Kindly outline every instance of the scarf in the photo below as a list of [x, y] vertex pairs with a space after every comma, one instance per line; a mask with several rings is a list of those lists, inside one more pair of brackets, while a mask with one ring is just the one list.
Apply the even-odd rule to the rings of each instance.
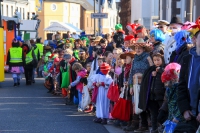
[[128, 78], [131, 67], [131, 62], [130, 64], [126, 64], [124, 74], [124, 76], [127, 80]]

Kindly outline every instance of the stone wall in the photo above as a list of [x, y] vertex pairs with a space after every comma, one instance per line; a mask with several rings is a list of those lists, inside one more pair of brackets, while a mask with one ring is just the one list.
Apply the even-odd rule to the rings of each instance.
[[123, 26], [123, 30], [126, 31], [126, 35], [128, 32], [127, 28], [126, 30], [126, 25], [131, 22], [131, 0], [121, 0], [120, 7], [121, 5], [121, 10], [119, 14], [120, 18], [120, 22]]

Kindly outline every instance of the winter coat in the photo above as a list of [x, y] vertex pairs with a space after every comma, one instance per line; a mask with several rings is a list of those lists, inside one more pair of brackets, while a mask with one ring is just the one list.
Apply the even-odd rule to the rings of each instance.
[[139, 105], [138, 105], [140, 109], [145, 110], [146, 110], [149, 99], [150, 100], [163, 101], [165, 92], [164, 84], [161, 81], [161, 77], [163, 70], [163, 68], [160, 69], [157, 73], [155, 77], [152, 76], [152, 72], [156, 70], [156, 68], [155, 66], [151, 66], [145, 71], [143, 76], [141, 85], [140, 90], [139, 101]]
[[170, 63], [175, 62], [179, 63], [179, 65], [183, 57], [184, 56], [188, 54], [189, 54], [188, 47], [187, 49], [187, 44], [184, 45], [178, 50], [173, 51], [170, 57]]

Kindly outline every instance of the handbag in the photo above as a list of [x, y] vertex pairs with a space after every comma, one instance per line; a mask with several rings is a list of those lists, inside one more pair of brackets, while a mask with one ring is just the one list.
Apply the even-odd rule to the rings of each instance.
[[20, 68], [19, 66], [14, 67], [13, 65], [11, 68], [11, 73], [13, 73], [17, 74], [21, 73]]
[[53, 85], [53, 79], [51, 74], [49, 74], [47, 78], [45, 80], [44, 86], [49, 90], [51, 90]]
[[139, 97], [140, 89], [140, 85], [138, 83], [138, 78], [136, 75], [136, 83], [137, 84], [133, 85], [134, 93], [134, 103], [135, 107], [134, 105], [135, 114], [139, 114], [144, 110], [142, 110], [138, 107], [139, 103]]
[[88, 105], [91, 101], [91, 100], [87, 86], [84, 86], [83, 89], [82, 93], [84, 93], [82, 95], [81, 108], [84, 110]]
[[[128, 88], [125, 88], [124, 86], [122, 93], [121, 91], [120, 97], [114, 106], [114, 108], [112, 112], [111, 113], [112, 117], [123, 121], [128, 121], [130, 120], [131, 110], [131, 101], [129, 100], [127, 100], [128, 94]], [[124, 92], [126, 89], [126, 95], [124, 99]]]
[[108, 98], [109, 99], [114, 102], [118, 102], [117, 101], [119, 98], [119, 91], [118, 86], [115, 82], [115, 73], [114, 75], [114, 80], [112, 84], [113, 85], [110, 85], [107, 96]]
[[64, 68], [61, 68], [62, 80], [63, 82], [61, 84], [61, 88], [68, 88], [68, 87], [70, 83], [70, 78], [69, 80], [70, 76], [69, 71], [69, 67], [67, 67], [67, 71], [66, 72], [62, 69]]

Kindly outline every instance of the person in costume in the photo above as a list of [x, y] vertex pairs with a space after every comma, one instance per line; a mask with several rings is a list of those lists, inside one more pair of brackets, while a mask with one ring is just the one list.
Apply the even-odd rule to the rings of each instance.
[[84, 68], [83, 67], [80, 63], [76, 62], [78, 63], [74, 63], [72, 67], [72, 70], [76, 72], [77, 76], [75, 81], [74, 79], [73, 83], [72, 81], [68, 87], [68, 89], [71, 89], [71, 87], [76, 87], [76, 89], [78, 92], [79, 105], [78, 106], [78, 111], [82, 112], [83, 110], [81, 108], [82, 92], [84, 84], [81, 82], [81, 78], [82, 79], [86, 76], [87, 72], [88, 71]]
[[180, 63], [183, 57], [184, 56], [188, 54], [189, 54], [188, 45], [189, 44], [193, 43], [192, 42], [191, 38], [190, 37], [189, 32], [188, 32], [184, 30], [177, 32], [174, 37], [174, 38], [176, 42], [176, 46], [175, 51], [173, 51], [170, 57], [170, 63], [175, 62]]
[[124, 36], [125, 32], [124, 32], [121, 24], [116, 24], [115, 27], [116, 32], [113, 37], [114, 42], [116, 43], [116, 48], [122, 48], [122, 44], [124, 43]]
[[166, 88], [165, 99], [166, 101], [162, 104], [166, 104], [164, 103], [167, 102], [168, 110], [168, 120], [172, 121], [176, 123], [181, 122], [185, 121], [184, 120], [183, 116], [178, 107], [178, 101], [177, 103], [178, 97], [178, 93], [179, 75], [181, 67], [179, 64], [175, 63], [171, 63], [167, 65], [161, 77], [162, 82], [164, 83]]
[[139, 24], [135, 23], [137, 24], [133, 23], [135, 24], [127, 24], [126, 28], [128, 29], [129, 33], [129, 35], [131, 35], [135, 37], [136, 33], [135, 29], [139, 26], [141, 25]]
[[95, 51], [96, 44], [97, 46], [102, 38], [101, 36], [97, 36], [96, 38], [94, 37], [90, 37], [90, 43], [89, 50], [89, 54], [90, 60], [92, 60], [96, 57], [94, 56], [93, 55], [93, 51]]
[[146, 42], [149, 40], [148, 35], [146, 28], [142, 25], [139, 26], [135, 29], [136, 35], [135, 34], [136, 38], [141, 38]]
[[86, 37], [81, 37], [82, 42], [83, 40], [83, 45], [84, 47], [88, 47], [89, 45], [89, 39]]
[[94, 79], [93, 80], [93, 86], [98, 88], [98, 91], [96, 105], [96, 119], [94, 119], [94, 122], [97, 123], [107, 124], [107, 120], [109, 117], [109, 104], [110, 102], [108, 98], [107, 97], [108, 90], [110, 85], [113, 81], [113, 79], [108, 75], [110, 68], [110, 67], [107, 63], [103, 63], [100, 67], [100, 73], [95, 75]]
[[[141, 83], [142, 78], [143, 74], [149, 67], [153, 65], [153, 63], [149, 53], [152, 49], [151, 45], [148, 44], [144, 42], [145, 41], [141, 38], [139, 38], [136, 43], [128, 47], [132, 48], [136, 53], [134, 59], [132, 63], [132, 67], [130, 73], [130, 77], [128, 83], [130, 87], [130, 94], [133, 95], [133, 85], [135, 87], [136, 85]], [[141, 118], [141, 126], [139, 129], [139, 115], [133, 114], [133, 122], [131, 126], [133, 127], [130, 129], [139, 132], [148, 131], [148, 128], [147, 115], [145, 111], [140, 114]], [[136, 83], [136, 82], [138, 78], [138, 83]], [[134, 105], [134, 99], [133, 102], [133, 107]], [[133, 96], [131, 97], [135, 98]]]
[[127, 35], [126, 37], [125, 35], [124, 43], [122, 47], [124, 53], [125, 52], [129, 52], [131, 49], [128, 47], [132, 44], [135, 43], [135, 39], [136, 40], [134, 36], [132, 35]]
[[103, 56], [106, 51], [106, 49], [108, 42], [105, 38], [102, 38], [99, 43], [101, 47], [103, 53], [102, 54]]
[[152, 49], [151, 53], [152, 55], [155, 51], [156, 52], [164, 51], [164, 45], [161, 43], [164, 41], [165, 37], [162, 31], [158, 29], [155, 29], [150, 32], [150, 37], [149, 41], [153, 44], [153, 51]]
[[107, 40], [108, 44], [106, 48], [106, 52], [107, 51], [113, 52], [114, 46], [113, 45], [114, 41], [113, 43], [111, 34], [107, 33], [106, 35], [105, 33], [105, 39]]
[[70, 66], [69, 62], [71, 59], [72, 58], [70, 54], [66, 53], [65, 53], [63, 57], [63, 59], [60, 63], [60, 69], [61, 77], [60, 75], [61, 81], [60, 79], [61, 88], [66, 90], [67, 92], [67, 97], [64, 97], [67, 99], [65, 100], [69, 100], [70, 97], [69, 96], [70, 90], [67, 89], [70, 83]]
[[168, 25], [170, 30], [172, 30], [171, 37], [167, 39], [167, 37], [164, 44], [165, 45], [164, 52], [164, 56], [165, 62], [167, 65], [170, 61], [170, 57], [172, 53], [176, 48], [176, 40], [174, 39], [174, 35], [181, 30], [182, 25], [183, 25], [181, 21], [178, 17], [173, 17], [171, 20], [170, 24]]
[[162, 83], [161, 78], [161, 76], [164, 71], [165, 66], [164, 59], [164, 55], [163, 51], [159, 51], [161, 52], [157, 52], [153, 53], [152, 57], [153, 59], [154, 65], [150, 67], [144, 72], [141, 84], [140, 92], [139, 97], [139, 103], [138, 107], [143, 110], [145, 110], [149, 109], [151, 115], [151, 119], [152, 129], [151, 133], [158, 133], [157, 119], [159, 110], [163, 102], [165, 92], [164, 83]]
[[9, 50], [7, 54], [7, 59], [6, 63], [9, 67], [9, 71], [11, 71], [14, 83], [14, 87], [19, 86], [20, 84], [21, 74], [23, 71], [23, 67], [25, 63], [25, 57], [23, 53], [23, 49], [20, 46], [19, 41], [16, 40], [18, 39], [13, 39], [12, 43], [12, 47]]
[[89, 62], [87, 56], [88, 58], [88, 54], [87, 49], [83, 49], [83, 48], [79, 50], [79, 56], [78, 54], [79, 57], [78, 62], [82, 64], [81, 65], [85, 68], [87, 63]]
[[75, 47], [73, 49], [74, 52], [73, 56], [77, 59], [79, 59], [78, 55], [79, 53], [80, 47], [81, 49], [82, 41], [80, 39], [76, 39], [75, 42]]
[[159, 26], [157, 28], [161, 30], [163, 33], [165, 37], [165, 39], [163, 42], [164, 45], [165, 43], [165, 40], [167, 40], [170, 38], [171, 34], [168, 29], [169, 22], [165, 20], [158, 20], [157, 26]]
[[199, 99], [199, 80], [200, 68], [199, 64], [200, 60], [200, 16], [196, 21], [196, 25], [195, 25], [192, 27], [194, 36], [195, 46], [196, 47], [191, 48], [188, 55], [184, 56], [181, 63], [180, 62], [181, 66], [179, 81], [178, 88], [178, 100], [177, 98], [178, 105], [180, 112], [183, 116], [186, 121], [187, 121], [188, 125], [195, 127], [195, 133], [199, 125], [200, 119], [200, 113], [199, 106], [200, 108]]

